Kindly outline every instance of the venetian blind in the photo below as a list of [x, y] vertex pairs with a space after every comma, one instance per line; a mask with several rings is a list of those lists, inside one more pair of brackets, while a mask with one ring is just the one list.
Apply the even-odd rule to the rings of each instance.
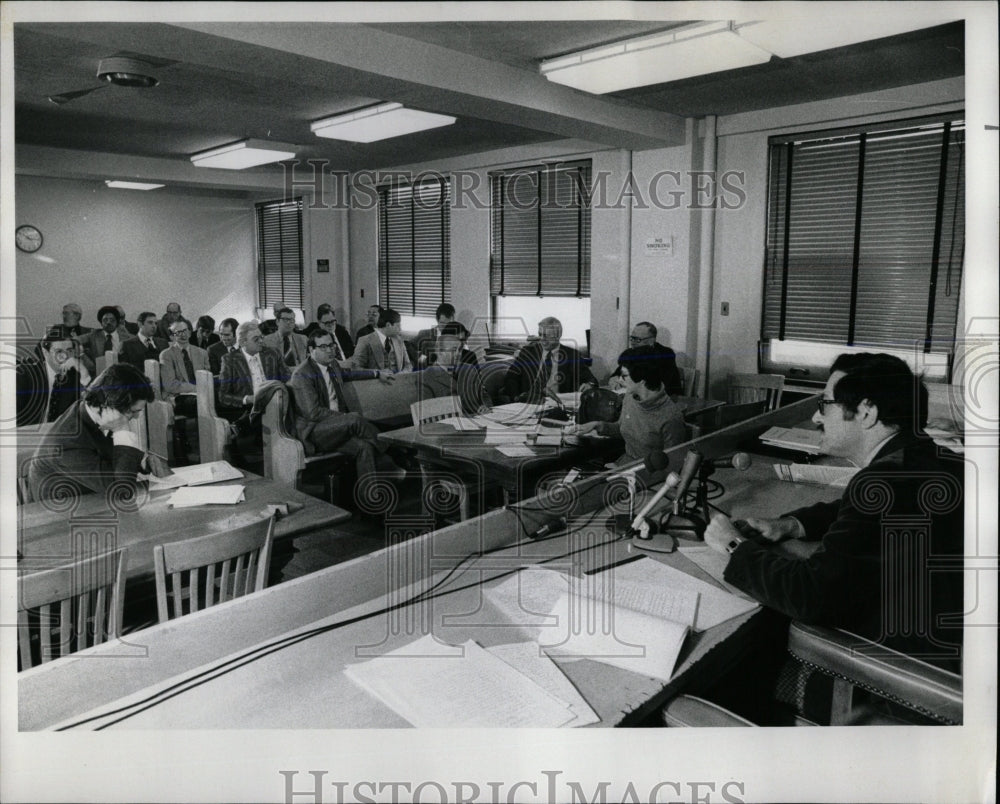
[[277, 301], [285, 306], [303, 308], [302, 221], [302, 199], [298, 198], [290, 201], [279, 201], [256, 204], [258, 285], [259, 307], [270, 307]]
[[379, 188], [379, 274], [380, 304], [405, 315], [434, 317], [436, 306], [451, 299], [450, 242], [450, 181], [444, 178], [413, 184], [393, 184]]

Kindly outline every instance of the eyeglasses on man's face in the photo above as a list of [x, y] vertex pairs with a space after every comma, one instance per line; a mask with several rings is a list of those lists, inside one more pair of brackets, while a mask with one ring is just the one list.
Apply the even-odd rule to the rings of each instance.
[[332, 317], [331, 319], [323, 320], [319, 321], [319, 324], [324, 327], [332, 326], [336, 324], [336, 319]]
[[652, 339], [652, 335], [641, 336], [635, 335], [629, 335], [629, 343], [638, 343], [643, 341]]
[[324, 343], [322, 344], [317, 344], [313, 347], [318, 350], [331, 350], [334, 348], [332, 343]]
[[827, 406], [833, 404], [843, 404], [835, 399], [831, 399], [819, 398], [817, 402], [818, 411], [821, 416], [825, 415], [825, 411]]

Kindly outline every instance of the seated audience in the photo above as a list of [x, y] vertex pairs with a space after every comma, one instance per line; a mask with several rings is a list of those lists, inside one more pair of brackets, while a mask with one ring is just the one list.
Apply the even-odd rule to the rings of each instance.
[[293, 309], [286, 307], [281, 307], [276, 310], [277, 329], [274, 333], [264, 336], [264, 347], [278, 351], [289, 371], [307, 359], [308, 355], [307, 345], [305, 336], [295, 332], [295, 315]]
[[59, 334], [65, 337], [72, 337], [78, 339], [92, 330], [88, 327], [81, 326], [80, 321], [82, 317], [82, 310], [78, 304], [72, 303], [66, 303], [62, 309], [62, 323], [51, 327], [48, 329], [59, 329]]
[[601, 435], [620, 437], [625, 440], [625, 453], [613, 463], [617, 466], [643, 460], [648, 471], [655, 471], [660, 464], [657, 460], [658, 454], [686, 440], [683, 412], [672, 400], [665, 387], [665, 365], [660, 352], [651, 345], [624, 351], [618, 358], [618, 370], [626, 389], [619, 418], [616, 422], [589, 422], [580, 426], [576, 432], [583, 434], [595, 431]]
[[[667, 393], [673, 396], [677, 396], [683, 394], [683, 384], [679, 370], [676, 364], [676, 354], [672, 349], [657, 342], [657, 329], [652, 323], [643, 321], [635, 325], [629, 338], [629, 348], [652, 347], [661, 353], [664, 366], [664, 380]], [[614, 389], [626, 388], [625, 383], [621, 380], [620, 367], [609, 378], [608, 387]]]
[[[295, 403], [296, 430], [299, 438], [313, 451], [322, 453], [336, 451], [342, 452], [354, 458], [359, 482], [372, 477], [376, 471], [382, 449], [377, 438], [378, 430], [359, 414], [348, 410], [343, 385], [352, 378], [343, 373], [334, 356], [332, 336], [327, 331], [316, 331], [308, 339], [309, 358], [293, 371], [289, 384]], [[389, 382], [393, 379], [388, 374], [382, 381]], [[385, 465], [394, 471], [397, 467]]]
[[236, 332], [239, 325], [235, 318], [226, 318], [219, 324], [219, 340], [207, 348], [211, 373], [217, 377], [221, 371], [221, 363], [224, 355], [236, 350]]
[[138, 318], [139, 330], [136, 336], [123, 342], [118, 354], [118, 361], [132, 365], [142, 372], [145, 371], [145, 361], [150, 359], [159, 361], [162, 350], [167, 348], [170, 344], [155, 335], [158, 325], [158, 319], [154, 312], [141, 312]]
[[162, 339], [169, 342], [170, 338], [170, 326], [176, 321], [180, 320], [185, 322], [191, 331], [195, 330], [193, 326], [182, 314], [180, 305], [176, 302], [171, 302], [166, 305], [165, 312], [158, 325], [156, 335]]
[[375, 331], [360, 338], [357, 343], [353, 360], [354, 367], [394, 373], [414, 370], [414, 358], [401, 335], [400, 314], [389, 307], [380, 314]]
[[417, 382], [418, 396], [420, 400], [437, 397], [457, 396], [461, 399], [463, 413], [474, 414], [490, 410], [490, 399], [483, 385], [475, 355], [471, 351], [463, 349], [464, 336], [468, 330], [459, 322], [451, 322], [444, 325], [436, 341], [435, 349], [430, 354], [430, 365], [419, 374]]
[[137, 434], [130, 428], [131, 421], [142, 414], [148, 402], [153, 401], [153, 392], [148, 380], [131, 365], [113, 364], [94, 380], [81, 399], [68, 407], [45, 434], [30, 463], [28, 481], [34, 497], [42, 500], [74, 493], [108, 492], [111, 486], [120, 487], [120, 494], [108, 493], [121, 506], [135, 501], [136, 474], [141, 470], [164, 476], [170, 473], [165, 463], [156, 456], [142, 452]]
[[550, 394], [573, 392], [583, 387], [597, 384], [589, 368], [575, 349], [561, 344], [562, 326], [558, 318], [548, 317], [541, 320], [538, 325], [539, 340], [528, 344], [519, 350], [504, 379], [504, 394], [509, 402], [540, 402]]
[[83, 388], [89, 384], [91, 377], [87, 369], [76, 358], [76, 343], [69, 337], [63, 335], [59, 327], [54, 327], [40, 343], [41, 359], [34, 358], [20, 362], [16, 365], [17, 426], [33, 425], [55, 421], [61, 414], [80, 398]]
[[198, 318], [194, 332], [191, 338], [191, 344], [207, 351], [210, 346], [219, 342], [219, 335], [214, 332], [215, 328], [215, 319], [208, 315], [203, 315]]
[[120, 323], [119, 328], [124, 330], [127, 335], [137, 335], [139, 330], [138, 323], [128, 322], [124, 308], [120, 305], [116, 305], [116, 309], [119, 313]]
[[447, 324], [455, 320], [455, 307], [449, 303], [443, 303], [437, 306], [435, 314], [437, 326], [419, 331], [414, 341], [418, 357], [418, 362], [426, 364], [431, 353], [435, 350], [437, 339], [441, 333], [442, 328]]
[[357, 331], [355, 338], [356, 343], [364, 336], [374, 332], [378, 324], [378, 321], [385, 309], [378, 305], [371, 305], [366, 312], [366, 324]]
[[335, 311], [329, 303], [323, 303], [317, 308], [316, 321], [311, 324], [304, 333], [307, 337], [318, 331], [329, 332], [333, 339], [335, 357], [342, 368], [348, 367], [350, 358], [354, 355], [355, 344], [347, 329], [338, 323]]
[[123, 343], [134, 337], [119, 330], [120, 317], [116, 307], [108, 305], [99, 309], [97, 317], [101, 325], [101, 329], [96, 329], [82, 336], [81, 340], [84, 356], [82, 361], [93, 374], [97, 359], [104, 356], [106, 351], [118, 354]]

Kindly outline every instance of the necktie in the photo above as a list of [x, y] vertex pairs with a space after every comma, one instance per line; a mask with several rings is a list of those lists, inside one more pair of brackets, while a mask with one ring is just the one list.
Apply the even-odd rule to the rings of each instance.
[[147, 350], [147, 356], [155, 358], [156, 354], [155, 345], [151, 339], [147, 339], [145, 342], [146, 352]]
[[46, 422], [54, 421], [57, 417], [58, 406], [56, 403], [58, 399], [57, 395], [65, 390], [68, 378], [65, 372], [55, 374], [49, 397], [49, 402], [44, 420]]
[[387, 337], [384, 344], [385, 357], [386, 367], [393, 371], [398, 370], [398, 366], [395, 351], [392, 346], [391, 340]]
[[104, 350], [105, 352], [109, 351], [113, 351], [113, 341], [112, 337], [110, 333], [106, 333], [106, 338]]
[[187, 349], [182, 349], [182, 351], [184, 364], [188, 379], [191, 384], [195, 384], [196, 380], [194, 367]]
[[540, 390], [543, 394], [551, 375], [552, 365], [552, 353], [550, 351], [545, 353], [545, 357], [540, 366], [539, 370], [538, 379], [540, 387]]
[[[342, 402], [338, 388], [338, 382], [335, 374], [332, 368], [328, 368], [327, 371], [329, 378], [333, 396], [333, 398], [336, 402], [336, 409], [341, 412], [345, 409]], [[334, 406], [330, 406], [332, 410]]]
[[289, 366], [295, 366], [296, 361], [294, 352], [291, 347], [290, 335], [284, 335], [283, 340], [284, 362]]
[[339, 361], [344, 359], [343, 353], [335, 335], [333, 338], [333, 343], [335, 355], [335, 358]]

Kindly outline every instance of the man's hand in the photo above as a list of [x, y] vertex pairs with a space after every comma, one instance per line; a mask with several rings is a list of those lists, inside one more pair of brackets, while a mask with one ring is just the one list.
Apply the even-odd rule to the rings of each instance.
[[388, 372], [380, 372], [377, 379], [381, 384], [388, 385], [394, 383], [396, 380], [395, 374]]
[[158, 456], [151, 453], [147, 453], [146, 460], [149, 473], [157, 477], [167, 477], [173, 474], [166, 461]]
[[802, 536], [800, 523], [795, 519], [790, 517], [770, 519], [762, 519], [747, 517], [746, 524], [757, 531], [764, 540], [772, 542], [777, 542], [787, 539], [796, 539]]
[[571, 432], [576, 435], [584, 435], [592, 432], [597, 429], [599, 422], [595, 420], [596, 421], [587, 422], [576, 426]]
[[735, 539], [743, 540], [743, 538], [739, 531], [733, 526], [729, 518], [723, 514], [715, 513], [707, 526], [704, 535], [705, 543], [713, 549], [721, 553], [728, 553], [727, 546]]

